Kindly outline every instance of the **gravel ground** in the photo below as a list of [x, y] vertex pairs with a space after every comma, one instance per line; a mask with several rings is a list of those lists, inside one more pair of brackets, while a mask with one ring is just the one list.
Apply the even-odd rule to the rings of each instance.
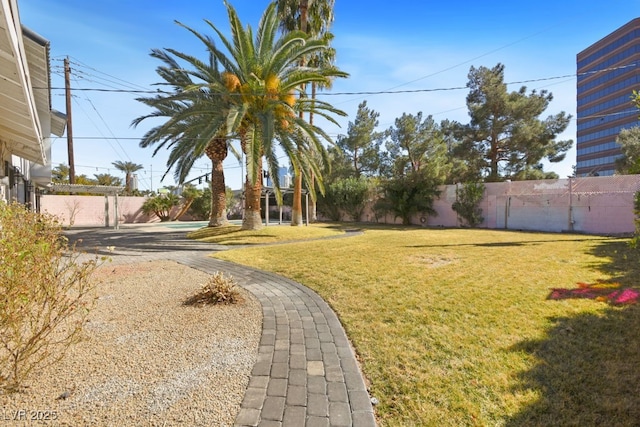
[[242, 289], [243, 302], [235, 305], [187, 306], [182, 303], [198, 291], [209, 275], [173, 262], [154, 261], [145, 263], [101, 266], [95, 276], [103, 281], [98, 288], [98, 299], [87, 324], [83, 341], [71, 348], [60, 362], [33, 374], [26, 391], [10, 395], [0, 394], [0, 425], [37, 425], [31, 418], [50, 419], [45, 425], [86, 426], [219, 426], [232, 425], [247, 387], [251, 370], [256, 360], [261, 332], [262, 310], [258, 300]]

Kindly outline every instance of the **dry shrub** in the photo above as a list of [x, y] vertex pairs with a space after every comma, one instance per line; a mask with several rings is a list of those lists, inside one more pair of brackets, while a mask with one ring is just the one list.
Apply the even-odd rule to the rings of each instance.
[[224, 274], [220, 272], [215, 272], [201, 288], [197, 294], [187, 299], [185, 303], [187, 305], [223, 304], [233, 304], [241, 302], [241, 297], [236, 284], [232, 276], [224, 276]]
[[0, 201], [0, 389], [10, 392], [19, 390], [34, 368], [51, 364], [61, 359], [67, 348], [79, 340], [82, 326], [95, 299], [92, 292], [94, 288], [90, 278], [98, 263], [98, 258], [80, 263], [77, 254], [61, 234], [61, 225], [53, 216], [30, 212], [17, 203], [7, 204]]

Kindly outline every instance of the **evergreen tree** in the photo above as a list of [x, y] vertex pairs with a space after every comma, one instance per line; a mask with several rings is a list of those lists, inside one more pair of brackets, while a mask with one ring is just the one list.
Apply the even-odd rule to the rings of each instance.
[[347, 135], [340, 135], [336, 140], [336, 145], [341, 149], [344, 154], [345, 158], [349, 162], [353, 175], [357, 178], [363, 175], [373, 175], [377, 173], [380, 168], [381, 157], [380, 154], [380, 148], [382, 141], [382, 134], [374, 131], [378, 124], [379, 113], [368, 108], [365, 100], [359, 104], [357, 113], [354, 122], [349, 122], [348, 126]]
[[558, 162], [563, 160], [573, 141], [557, 141], [556, 137], [568, 127], [571, 117], [563, 112], [540, 120], [539, 116], [546, 110], [553, 98], [551, 93], [544, 90], [527, 94], [527, 89], [523, 86], [518, 91], [508, 92], [504, 79], [504, 66], [499, 64], [490, 69], [485, 67], [471, 67], [469, 74], [467, 104], [471, 120], [465, 132], [466, 142], [478, 153], [482, 155], [483, 167], [487, 172], [486, 181], [499, 181], [505, 178], [516, 179], [530, 179], [529, 173], [540, 168], [540, 161], [545, 158], [551, 162]]
[[421, 172], [428, 175], [436, 182], [442, 182], [450, 167], [447, 161], [447, 147], [444, 136], [438, 125], [430, 115], [423, 119], [421, 111], [417, 115], [405, 114], [395, 120], [395, 126], [388, 129], [386, 147], [394, 175], [404, 175], [408, 173]]
[[631, 128], [621, 130], [616, 140], [616, 141], [621, 147], [622, 156], [616, 160], [616, 171], [621, 174], [640, 174], [640, 127], [635, 126]]

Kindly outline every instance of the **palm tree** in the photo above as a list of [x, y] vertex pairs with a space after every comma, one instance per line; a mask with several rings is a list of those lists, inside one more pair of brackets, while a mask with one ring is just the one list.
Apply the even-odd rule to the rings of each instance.
[[[201, 61], [196, 58], [171, 49], [161, 50], [152, 50], [151, 56], [161, 60], [164, 64], [155, 70], [164, 79], [163, 85], [171, 87], [171, 92], [137, 100], [156, 109], [150, 114], [133, 120], [133, 126], [150, 117], [161, 117], [167, 119], [164, 123], [148, 131], [143, 137], [140, 144], [143, 148], [158, 143], [153, 155], [165, 146], [171, 150], [167, 163], [167, 171], [163, 177], [175, 166], [174, 177], [179, 183], [184, 182], [195, 161], [205, 154], [212, 162], [211, 180], [211, 207], [208, 227], [223, 226], [227, 224], [226, 210], [226, 189], [223, 163], [230, 149], [238, 158], [240, 156], [230, 144], [227, 127], [228, 100], [219, 96], [223, 80], [215, 59], [211, 54], [208, 62]], [[176, 58], [184, 60], [192, 69], [187, 70], [180, 66]], [[206, 36], [196, 35], [202, 40], [207, 40]], [[199, 90], [193, 90], [195, 85], [199, 85]]]
[[[318, 67], [332, 67], [335, 61], [336, 50], [331, 48], [315, 56], [310, 59], [310, 65]], [[323, 84], [314, 82], [311, 86], [311, 99], [315, 101], [318, 90], [331, 89], [333, 81], [332, 79]], [[317, 197], [315, 191], [311, 191], [312, 202], [310, 208], [310, 215], [313, 222], [317, 221]], [[321, 36], [326, 40], [328, 44], [333, 40], [333, 33], [327, 32]], [[308, 188], [315, 189], [316, 183], [315, 185], [316, 177], [311, 174], [311, 181], [308, 185]], [[309, 123], [313, 125], [313, 111], [309, 113]]]
[[[321, 38], [329, 45], [334, 36], [328, 31], [334, 19], [333, 11], [335, 0], [277, 0], [278, 12], [281, 22], [280, 26], [284, 32], [299, 30], [314, 38]], [[302, 225], [302, 188], [303, 174], [294, 169], [294, 193], [291, 226], [297, 226]], [[302, 59], [302, 66], [306, 61], [310, 66], [322, 68], [332, 67], [336, 51], [330, 48]], [[327, 88], [331, 86], [331, 80], [325, 82], [311, 82], [311, 99], [315, 101], [317, 88]], [[312, 173], [306, 184], [311, 192], [314, 207], [312, 215], [315, 221], [315, 177]], [[313, 125], [313, 112], [309, 112], [309, 123]], [[319, 186], [322, 191], [321, 181], [319, 181]]]
[[203, 191], [198, 189], [193, 185], [187, 183], [182, 189], [181, 193], [182, 201], [182, 205], [180, 209], [173, 218], [173, 222], [177, 220], [185, 214], [186, 214], [196, 198], [200, 196]]
[[[220, 97], [228, 100], [227, 121], [230, 125], [229, 132], [240, 137], [241, 147], [246, 156], [245, 213], [242, 229], [256, 229], [261, 227], [260, 203], [262, 186], [261, 181], [263, 156], [271, 173], [280, 202], [279, 180], [277, 175], [278, 165], [276, 151], [277, 145], [285, 152], [294, 168], [301, 171], [303, 162], [309, 163], [309, 172], [319, 174], [320, 168], [309, 154], [314, 150], [327, 155], [320, 138], [331, 139], [322, 129], [303, 121], [299, 114], [312, 111], [337, 125], [333, 115], [346, 115], [328, 103], [301, 98], [296, 99], [295, 93], [300, 93], [302, 86], [314, 82], [326, 84], [331, 77], [344, 77], [348, 75], [334, 67], [328, 68], [300, 66], [302, 59], [328, 48], [325, 41], [308, 38], [303, 32], [293, 31], [278, 37], [278, 21], [275, 3], [271, 3], [263, 14], [254, 39], [252, 27], [243, 28], [233, 7], [226, 3], [231, 29], [231, 40], [210, 21], [205, 21], [214, 30], [227, 52], [218, 49], [211, 40], [184, 26], [204, 42], [225, 71], [222, 73], [224, 90]], [[193, 86], [192, 91], [201, 91], [206, 85], [201, 84]]]
[[124, 161], [116, 161], [112, 163], [115, 168], [125, 173], [125, 192], [130, 195], [132, 191], [131, 187], [132, 183], [132, 174], [144, 168], [142, 165], [134, 163], [130, 161], [122, 162]]
[[121, 178], [116, 177], [109, 174], [94, 174], [95, 177], [98, 185], [111, 186], [121, 186], [122, 182]]

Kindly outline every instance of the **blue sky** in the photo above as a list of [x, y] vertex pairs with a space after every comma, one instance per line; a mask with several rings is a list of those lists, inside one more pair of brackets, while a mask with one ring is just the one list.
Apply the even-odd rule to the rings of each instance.
[[[349, 78], [337, 81], [331, 91], [321, 96], [349, 114], [340, 128], [328, 127], [330, 135], [344, 134], [361, 101], [367, 100], [368, 106], [379, 113], [379, 130], [388, 129], [402, 113], [433, 115], [437, 121], [448, 119], [468, 123], [465, 99], [468, 90], [429, 91], [433, 89], [465, 87], [470, 66], [494, 67], [499, 62], [505, 64], [505, 81], [510, 82], [539, 81], [509, 85], [510, 91], [522, 87], [553, 92], [554, 99], [544, 116], [566, 110], [574, 119], [561, 139], [575, 139], [575, 61], [577, 53], [637, 16], [640, 11], [640, 0], [613, 0], [604, 4], [593, 1], [533, 1], [515, 2], [493, 1], [370, 1], [336, 0], [334, 31], [338, 67], [351, 74]], [[159, 81], [155, 69], [159, 62], [148, 56], [152, 48], [171, 48], [205, 58], [203, 47], [195, 37], [174, 23], [178, 20], [202, 32], [212, 34], [202, 19], [209, 19], [224, 31], [229, 27], [223, 0], [94, 0], [17, 0], [22, 23], [51, 42], [52, 88], [63, 88], [62, 59], [68, 55], [72, 64], [72, 88], [155, 90], [152, 84]], [[152, 149], [138, 148], [138, 138], [152, 126], [152, 122], [133, 128], [129, 125], [133, 119], [150, 111], [135, 100], [136, 94], [74, 90], [72, 109], [76, 173], [91, 177], [98, 173], [120, 174], [111, 164], [115, 161], [131, 161], [145, 166], [139, 173], [139, 188], [147, 189], [174, 184], [171, 172], [161, 183], [167, 156], [163, 151], [152, 157]], [[255, 28], [268, 2], [264, 0], [231, 0], [243, 22]], [[229, 158], [225, 163], [228, 185], [235, 189], [241, 186], [241, 168], [237, 159]], [[52, 164], [68, 163], [66, 137], [53, 140]], [[563, 177], [569, 175], [576, 156], [575, 145], [563, 163], [545, 166]], [[53, 108], [65, 112], [64, 90], [53, 89]], [[198, 176], [209, 171], [209, 161], [204, 158], [197, 162], [191, 176]], [[361, 95], [344, 94], [382, 91], [416, 91], [412, 93]]]

